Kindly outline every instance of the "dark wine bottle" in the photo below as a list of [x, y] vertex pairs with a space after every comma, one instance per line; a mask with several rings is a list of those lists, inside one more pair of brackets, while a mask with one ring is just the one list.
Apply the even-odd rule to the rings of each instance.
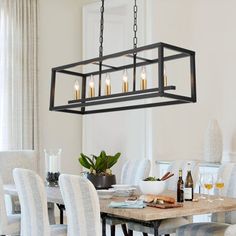
[[184, 193], [185, 201], [192, 201], [194, 197], [194, 194], [193, 189], [194, 189], [192, 176], [191, 174], [190, 163], [188, 163], [188, 168], [185, 184]]
[[179, 178], [177, 184], [177, 202], [184, 202], [184, 182], [182, 178], [182, 169], [179, 169]]

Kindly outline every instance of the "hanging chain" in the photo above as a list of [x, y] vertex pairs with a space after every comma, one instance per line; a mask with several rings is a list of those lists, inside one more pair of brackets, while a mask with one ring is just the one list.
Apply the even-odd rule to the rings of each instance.
[[138, 40], [137, 36], [138, 26], [137, 24], [138, 12], [137, 0], [135, 0], [134, 5], [134, 9], [133, 7], [134, 13], [134, 22], [133, 29], [134, 33], [133, 44], [135, 50], [137, 48]]
[[100, 9], [101, 16], [100, 23], [100, 35], [99, 40], [100, 44], [99, 51], [99, 56], [102, 57], [103, 55], [103, 44], [104, 38], [103, 40], [104, 25], [104, 0], [100, 0], [102, 1], [102, 5]]

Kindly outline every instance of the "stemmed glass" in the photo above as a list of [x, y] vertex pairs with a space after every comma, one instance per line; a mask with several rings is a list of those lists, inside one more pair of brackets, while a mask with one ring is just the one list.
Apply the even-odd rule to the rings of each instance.
[[225, 200], [221, 197], [222, 195], [222, 190], [224, 187], [224, 182], [222, 177], [220, 176], [219, 175], [215, 183], [215, 187], [218, 191], [219, 198], [216, 200], [222, 200], [220, 201]]
[[209, 173], [208, 174], [204, 174], [203, 180], [204, 186], [207, 190], [208, 191], [208, 195], [207, 200], [209, 202], [213, 202], [210, 198], [210, 191], [213, 187], [213, 175]]
[[204, 188], [204, 174], [199, 174], [199, 195], [200, 193], [199, 198], [201, 199], [205, 199], [207, 198], [203, 195], [203, 191], [202, 191]]

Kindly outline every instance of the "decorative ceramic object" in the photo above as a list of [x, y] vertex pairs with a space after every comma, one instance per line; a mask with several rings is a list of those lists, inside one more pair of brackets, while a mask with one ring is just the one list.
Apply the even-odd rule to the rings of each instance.
[[222, 156], [223, 143], [222, 138], [222, 133], [218, 123], [217, 120], [213, 119], [211, 120], [210, 120], [207, 128], [205, 133], [204, 148], [204, 160], [208, 162], [221, 162]]

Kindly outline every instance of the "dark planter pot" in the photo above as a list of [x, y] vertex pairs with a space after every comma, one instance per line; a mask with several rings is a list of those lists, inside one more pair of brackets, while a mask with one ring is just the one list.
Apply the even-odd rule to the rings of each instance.
[[92, 182], [96, 189], [107, 189], [111, 187], [111, 185], [116, 184], [116, 179], [115, 175], [107, 176], [98, 176], [91, 174], [87, 174], [87, 178]]

